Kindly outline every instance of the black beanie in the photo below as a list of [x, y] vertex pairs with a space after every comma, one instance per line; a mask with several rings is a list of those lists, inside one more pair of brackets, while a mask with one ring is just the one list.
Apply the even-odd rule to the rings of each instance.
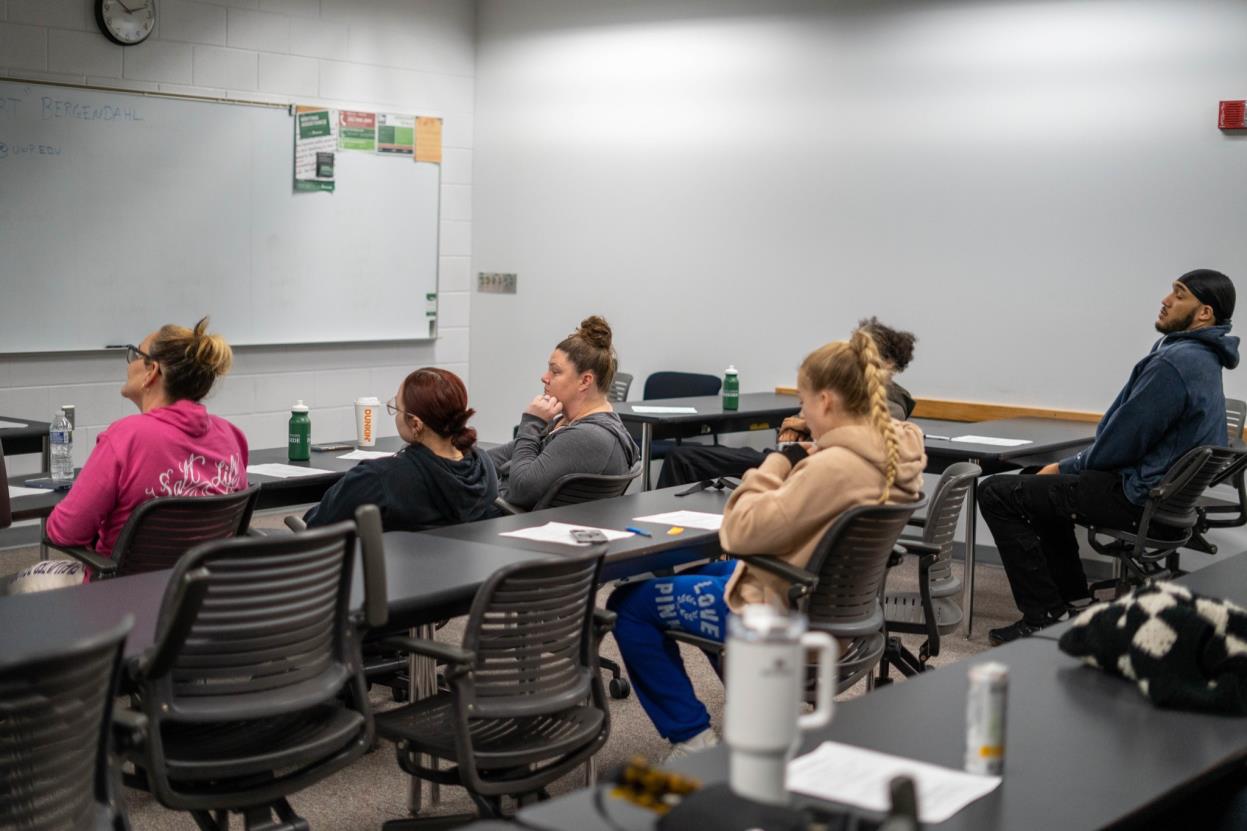
[[1232, 281], [1223, 273], [1208, 269], [1195, 269], [1177, 278], [1201, 303], [1210, 306], [1214, 313], [1217, 324], [1230, 323], [1235, 308], [1236, 292]]

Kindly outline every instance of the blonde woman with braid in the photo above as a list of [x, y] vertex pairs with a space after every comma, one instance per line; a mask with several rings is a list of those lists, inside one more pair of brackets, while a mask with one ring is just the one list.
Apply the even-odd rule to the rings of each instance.
[[760, 466], [747, 472], [726, 505], [720, 535], [721, 546], [737, 558], [616, 590], [607, 605], [619, 615], [614, 633], [639, 700], [661, 735], [673, 744], [672, 757], [717, 744], [706, 708], [696, 697], [674, 642], [664, 637], [663, 630], [675, 628], [717, 640], [724, 639], [726, 616], [749, 603], [786, 604], [786, 584], [766, 572], [748, 567], [748, 555], [771, 554], [799, 567], [807, 564], [820, 538], [840, 513], [864, 504], [912, 502], [919, 497], [926, 462], [921, 431], [915, 424], [893, 420], [887, 408], [886, 375], [875, 342], [865, 330], [857, 329], [849, 341], [829, 343], [805, 357], [797, 377], [803, 416], [815, 441], [790, 445], [785, 450], [768, 454]]

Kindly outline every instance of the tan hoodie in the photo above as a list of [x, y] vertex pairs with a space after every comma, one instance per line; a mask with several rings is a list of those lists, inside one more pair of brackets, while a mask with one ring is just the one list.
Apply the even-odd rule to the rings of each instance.
[[[767, 602], [785, 607], [788, 584], [781, 578], [746, 565], [748, 555], [769, 554], [799, 567], [806, 566], [824, 533], [841, 513], [855, 506], [876, 503], [882, 494], [886, 471], [886, 444], [871, 425], [853, 425], [830, 430], [816, 441], [820, 450], [793, 466], [782, 453], [769, 453], [758, 468], [747, 471], [726, 505], [719, 539], [724, 550], [742, 558], [728, 583], [725, 598], [731, 611], [738, 612], [747, 603]], [[911, 422], [893, 421], [899, 442], [899, 468], [888, 499], [889, 503], [914, 502], [921, 494], [926, 459], [922, 431]]]

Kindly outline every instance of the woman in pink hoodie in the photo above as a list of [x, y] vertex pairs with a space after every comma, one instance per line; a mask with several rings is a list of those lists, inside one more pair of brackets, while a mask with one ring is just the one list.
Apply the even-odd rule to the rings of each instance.
[[[46, 522], [47, 537], [57, 545], [92, 546], [98, 553], [109, 556], [123, 526], [138, 505], [154, 497], [222, 494], [246, 488], [247, 443], [243, 432], [226, 420], [210, 415], [199, 401], [209, 393], [217, 377], [226, 373], [232, 364], [232, 350], [220, 335], [207, 333], [206, 317], [191, 328], [169, 324], [144, 338], [138, 347], [126, 347], [127, 375], [120, 394], [134, 403], [141, 412], [118, 420], [99, 435], [95, 448], [65, 499], [58, 504]], [[12, 577], [6, 591], [11, 594], [77, 584], [87, 577], [81, 563], [60, 560], [40, 562]]]

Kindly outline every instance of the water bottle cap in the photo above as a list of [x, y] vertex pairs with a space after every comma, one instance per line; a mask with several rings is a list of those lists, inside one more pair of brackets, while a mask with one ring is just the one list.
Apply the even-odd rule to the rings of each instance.
[[309, 408], [302, 399], [299, 399], [292, 407], [292, 412], [305, 413], [309, 412]]
[[724, 374], [737, 374], [737, 371], [734, 365], [729, 365]]

